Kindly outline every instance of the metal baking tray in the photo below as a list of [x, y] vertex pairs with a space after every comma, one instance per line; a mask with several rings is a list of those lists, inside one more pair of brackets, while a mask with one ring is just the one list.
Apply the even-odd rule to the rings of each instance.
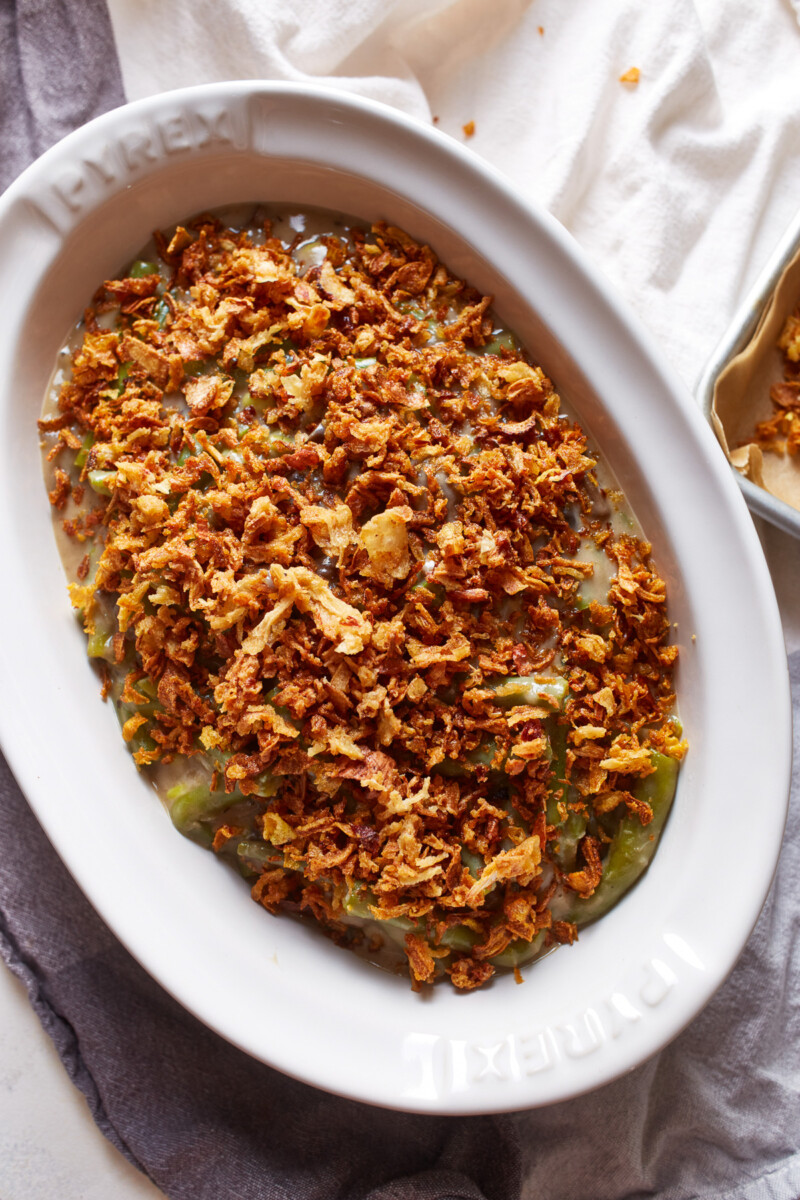
[[[785, 269], [800, 249], [800, 214], [799, 212], [779, 243], [747, 296], [739, 308], [725, 333], [707, 363], [697, 388], [696, 398], [707, 419], [711, 422], [711, 408], [717, 379], [730, 361], [744, 349], [754, 334], [762, 315]], [[787, 532], [800, 538], [800, 512], [756, 485], [731, 466], [750, 510]]]

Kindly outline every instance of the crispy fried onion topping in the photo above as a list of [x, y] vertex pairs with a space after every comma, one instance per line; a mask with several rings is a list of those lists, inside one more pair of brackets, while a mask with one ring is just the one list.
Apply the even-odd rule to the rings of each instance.
[[[488, 300], [451, 275], [430, 249], [388, 225], [323, 234], [295, 251], [265, 226], [236, 232], [205, 216], [156, 239], [163, 266], [105, 283], [96, 296], [55, 412], [40, 424], [53, 470], [51, 500], [82, 557], [72, 591], [137, 763], [144, 768], [187, 758], [215, 801], [193, 817], [218, 853], [236, 859], [254, 876], [253, 897], [268, 909], [306, 911], [339, 941], [400, 947], [416, 987], [446, 971], [458, 989], [480, 987], [515, 948], [572, 941], [575, 921], [553, 919], [554, 895], [579, 903], [601, 888], [609, 843], [621, 820], [647, 825], [653, 811], [641, 787], [652, 773], [654, 751], [680, 759], [685, 746], [670, 717], [675, 647], [670, 645], [664, 585], [642, 540], [617, 532], [582, 430], [563, 415], [550, 379], [493, 323]], [[596, 569], [612, 580], [602, 592], [593, 585]]]

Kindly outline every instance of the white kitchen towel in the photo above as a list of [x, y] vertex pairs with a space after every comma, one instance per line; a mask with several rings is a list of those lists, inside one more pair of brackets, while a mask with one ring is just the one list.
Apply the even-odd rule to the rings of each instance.
[[[691, 387], [741, 297], [800, 204], [800, 30], [796, 13], [786, 0], [292, 0], [108, 0], [126, 94], [131, 100], [173, 87], [234, 78], [313, 80], [386, 102], [437, 125], [501, 169], [524, 195], [544, 205], [566, 226], [639, 314]], [[638, 84], [620, 82], [633, 67], [640, 73]], [[474, 136], [463, 132], [474, 121]]]

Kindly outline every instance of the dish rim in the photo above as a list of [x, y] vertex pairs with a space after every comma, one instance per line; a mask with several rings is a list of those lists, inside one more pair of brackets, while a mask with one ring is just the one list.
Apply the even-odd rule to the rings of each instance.
[[[696, 389], [697, 401], [713, 431], [712, 409], [716, 384], [721, 374], [733, 359], [743, 351], [753, 336], [770, 301], [784, 270], [800, 250], [800, 213], [798, 213], [779, 241], [756, 280], [742, 301], [706, 363]], [[792, 536], [800, 538], [800, 513], [789, 504], [760, 487], [730, 464], [730, 468], [750, 510]]]

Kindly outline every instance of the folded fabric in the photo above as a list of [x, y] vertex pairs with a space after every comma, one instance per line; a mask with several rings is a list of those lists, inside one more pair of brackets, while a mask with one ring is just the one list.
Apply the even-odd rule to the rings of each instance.
[[[525, 196], [544, 205], [567, 227], [640, 315], [671, 362], [691, 387], [740, 299], [800, 204], [800, 33], [795, 12], [780, 0], [674, 0], [669, 4], [643, 4], [638, 0], [491, 0], [296, 0], [290, 5], [271, 0], [108, 0], [126, 94], [130, 100], [174, 87], [226, 79], [268, 78], [321, 82], [397, 106], [453, 135], [504, 172]], [[620, 82], [633, 67], [640, 82]], [[468, 139], [462, 128], [472, 122], [476, 131]]]
[[[111, 105], [131, 99], [175, 86], [227, 78], [310, 79], [391, 103], [468, 143], [563, 221], [641, 315], [664, 352], [692, 385], [748, 283], [790, 219], [800, 196], [800, 75], [795, 66], [800, 37], [794, 10], [776, 0], [675, 0], [668, 6], [604, 0], [568, 5], [553, 0], [313, 0], [172, 0], [72, 0], [18, 0], [0, 7], [0, 102], [6, 183], [52, 140]], [[800, 781], [796, 775], [784, 850], [769, 900], [737, 968], [706, 1010], [670, 1047], [633, 1073], [595, 1093], [535, 1112], [464, 1119], [426, 1117], [380, 1111], [318, 1092], [250, 1059], [196, 1023], [142, 971], [96, 916], [59, 862], [3, 763], [0, 769], [0, 953], [25, 983], [36, 1010], [104, 1134], [174, 1200], [281, 1197], [293, 1200], [611, 1200], [658, 1195], [666, 1200], [790, 1200], [800, 1194], [800, 991], [797, 986], [800, 915]], [[800, 653], [791, 659], [795, 706], [800, 706]], [[795, 544], [773, 538], [773, 552], [788, 554]]]
[[119, 67], [104, 0], [85, 0], [81, 5], [69, 0], [6, 0], [0, 7], [0, 127], [3, 153], [0, 157], [0, 190], [4, 189], [28, 163], [61, 138], [92, 117], [124, 102]]

